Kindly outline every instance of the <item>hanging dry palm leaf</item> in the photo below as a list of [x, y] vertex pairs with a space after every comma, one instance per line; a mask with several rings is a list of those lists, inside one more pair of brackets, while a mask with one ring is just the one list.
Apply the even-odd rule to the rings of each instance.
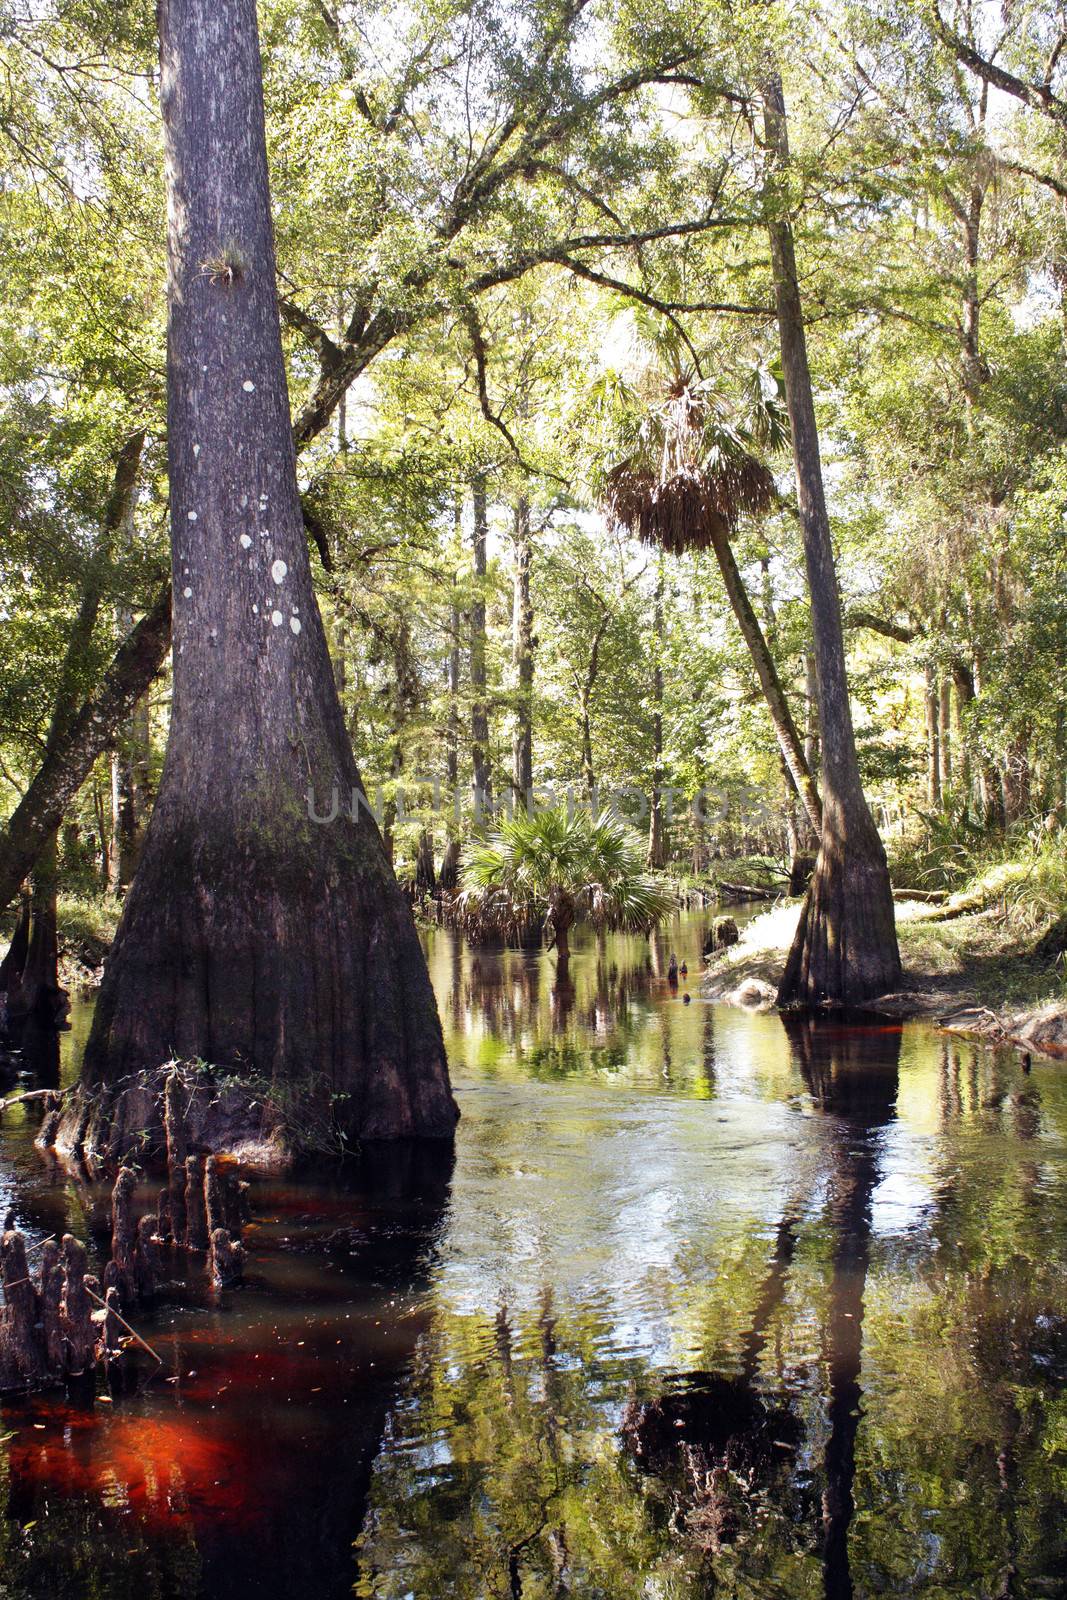
[[725, 415], [722, 400], [708, 383], [679, 378], [673, 383], [661, 403], [650, 411], [641, 427], [637, 449], [606, 474], [602, 495], [604, 509], [613, 522], [645, 541], [674, 554], [708, 547], [733, 533], [741, 517], [767, 511], [777, 498], [773, 474], [746, 446], [745, 438]]

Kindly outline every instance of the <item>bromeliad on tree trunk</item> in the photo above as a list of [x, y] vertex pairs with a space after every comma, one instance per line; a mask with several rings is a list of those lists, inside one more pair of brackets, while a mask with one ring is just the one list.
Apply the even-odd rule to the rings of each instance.
[[174, 700], [166, 766], [143, 852], [102, 987], [78, 1091], [57, 1142], [114, 1158], [143, 1136], [163, 1142], [160, 1067], [172, 1058], [201, 1060], [251, 1082], [244, 1125], [232, 1115], [199, 1130], [202, 1145], [283, 1137], [277, 1160], [301, 1142], [301, 1127], [329, 1118], [346, 1138], [451, 1137], [455, 1118], [438, 1015], [416, 931], [366, 807], [322, 825], [312, 819], [308, 793], [361, 792], [313, 589], [298, 492], [279, 327], [255, 0], [161, 0], [159, 19], [169, 218], [168, 436], [174, 593]]

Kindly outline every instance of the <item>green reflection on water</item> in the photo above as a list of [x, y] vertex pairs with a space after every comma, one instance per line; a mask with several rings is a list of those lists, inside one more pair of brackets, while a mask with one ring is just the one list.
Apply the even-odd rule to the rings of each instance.
[[[1067, 1544], [1062, 1525], [1067, 1439], [1067, 1282], [1063, 1264], [1065, 1087], [1053, 1066], [1024, 1077], [1015, 1057], [877, 1022], [815, 1030], [680, 1000], [661, 979], [670, 943], [689, 960], [691, 993], [702, 924], [689, 918], [650, 956], [642, 940], [588, 941], [572, 960], [569, 989], [559, 994], [550, 958], [461, 951], [447, 935], [434, 934], [429, 952], [465, 1118], [450, 1226], [427, 1333], [375, 1469], [356, 1592], [373, 1596], [1032, 1595], [1067, 1592]], [[725, 1471], [698, 1446], [658, 1473], [645, 1472], [619, 1442], [624, 1417], [711, 1372], [797, 1426], [795, 1448]]]
[[[181, 1368], [178, 1385], [131, 1381], [87, 1428], [57, 1400], [7, 1412], [14, 1441], [1, 1447], [0, 1590], [9, 1595], [197, 1595], [439, 1597], [658, 1597], [1037, 1596], [1067, 1593], [1067, 1280], [1067, 1079], [1051, 1064], [1024, 1075], [1016, 1057], [873, 1019], [814, 1028], [701, 1003], [697, 981], [704, 918], [685, 917], [654, 940], [579, 938], [562, 987], [551, 956], [468, 950], [437, 929], [426, 940], [462, 1112], [454, 1172], [432, 1176], [395, 1158], [347, 1188], [319, 1180], [259, 1191], [248, 1286], [216, 1309], [190, 1279], [156, 1315], [153, 1335]], [[38, 1228], [91, 1221], [93, 1197], [44, 1173], [31, 1152], [33, 1116], [18, 1110], [2, 1130], [9, 1199]], [[625, 1447], [665, 1419], [657, 1460]], [[691, 969], [675, 994], [664, 978], [671, 948]]]

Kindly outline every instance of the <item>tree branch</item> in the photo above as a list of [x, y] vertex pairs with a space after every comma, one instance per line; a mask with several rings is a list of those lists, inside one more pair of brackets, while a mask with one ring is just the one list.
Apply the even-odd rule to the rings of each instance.
[[1023, 79], [985, 57], [967, 40], [945, 21], [936, 0], [933, 1], [932, 14], [935, 29], [942, 41], [969, 70], [989, 83], [1067, 128], [1067, 101], [1055, 94], [1048, 83], [1034, 83]]
[[920, 637], [924, 637], [926, 632], [925, 628], [917, 624], [908, 625], [884, 618], [860, 608], [852, 608], [847, 612], [845, 620], [848, 626], [873, 631], [902, 643], [909, 643]]

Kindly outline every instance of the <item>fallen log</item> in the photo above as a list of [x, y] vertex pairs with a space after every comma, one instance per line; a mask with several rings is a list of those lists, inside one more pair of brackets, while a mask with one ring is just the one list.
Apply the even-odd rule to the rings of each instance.
[[716, 886], [720, 900], [725, 899], [732, 903], [750, 900], [761, 901], [772, 901], [778, 899], [782, 892], [779, 888], [737, 883], [720, 880]]

